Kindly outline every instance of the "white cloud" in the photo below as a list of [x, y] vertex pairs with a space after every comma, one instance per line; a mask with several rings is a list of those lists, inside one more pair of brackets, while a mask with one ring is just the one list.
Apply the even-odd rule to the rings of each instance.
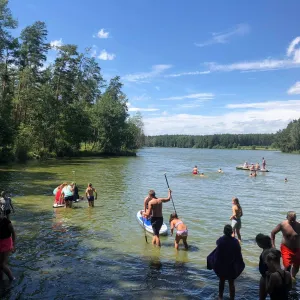
[[164, 64], [158, 64], [160, 65], [156, 65], [152, 66], [151, 71], [147, 72], [138, 73], [134, 74], [128, 74], [122, 77], [123, 80], [131, 82], [148, 82], [149, 79], [155, 77], [159, 76], [160, 74], [169, 69], [173, 66], [165, 64]]
[[159, 100], [183, 100], [187, 99], [200, 100], [209, 100], [214, 99], [214, 94], [210, 93], [199, 93], [195, 94], [191, 94], [182, 96], [175, 96], [166, 98], [162, 98]]
[[[97, 36], [98, 38], [107, 39], [109, 36], [109, 32], [106, 32], [104, 28], [103, 27], [102, 29], [98, 31]], [[95, 35], [92, 37], [96, 37]]]
[[257, 61], [248, 61], [229, 64], [224, 65], [215, 63], [206, 63], [209, 67], [210, 71], [228, 72], [233, 71], [238, 71], [247, 72], [275, 70], [281, 69], [296, 68], [300, 68], [300, 50], [295, 47], [300, 44], [300, 37], [296, 37], [290, 44], [287, 50], [287, 58], [283, 59], [270, 59], [270, 58]]
[[263, 109], [270, 109], [275, 107], [278, 108], [289, 108], [294, 107], [292, 108], [300, 109], [300, 100], [286, 100], [284, 101], [269, 101], [263, 102], [249, 103], [229, 104], [228, 104], [224, 107], [231, 109], [242, 109], [246, 108]]
[[190, 75], [203, 75], [211, 73], [211, 71], [207, 70], [209, 71], [199, 71], [185, 72], [181, 73], [169, 74], [165, 75], [165, 77], [178, 77]]
[[101, 60], [110, 60], [110, 61], [115, 59], [116, 55], [112, 53], [108, 53], [104, 48], [100, 53], [101, 54], [97, 57]]
[[133, 101], [147, 101], [151, 100], [151, 97], [144, 93], [145, 94], [139, 95], [141, 96], [137, 96], [131, 97], [132, 102]]
[[216, 33], [212, 33], [212, 38], [202, 43], [195, 43], [196, 46], [201, 47], [207, 46], [215, 44], [224, 44], [229, 42], [229, 39], [235, 36], [243, 36], [250, 32], [250, 26], [247, 24], [239, 24], [232, 28], [227, 30], [223, 32]]
[[295, 83], [287, 92], [289, 94], [300, 94], [300, 81], [299, 81]]
[[55, 48], [60, 47], [64, 44], [63, 43], [62, 38], [58, 39], [60, 40], [54, 40], [50, 42], [50, 44], [51, 48], [57, 49]]
[[129, 107], [128, 111], [131, 112], [135, 112], [139, 111], [150, 112], [158, 111], [161, 109], [153, 108], [143, 108], [133, 107]]
[[155, 89], [158, 91], [160, 91], [160, 87], [159, 86], [155, 86]]
[[[300, 118], [300, 100], [291, 100], [289, 101], [275, 101], [260, 103], [249, 104], [244, 111], [238, 110], [231, 111], [224, 114], [205, 116], [207, 115], [186, 114], [164, 115], [157, 117], [149, 118], [151, 117], [144, 118], [145, 132], [147, 135], [170, 134], [197, 134], [234, 133], [266, 133], [275, 132], [285, 127], [291, 120]], [[242, 108], [240, 106], [235, 108]]]

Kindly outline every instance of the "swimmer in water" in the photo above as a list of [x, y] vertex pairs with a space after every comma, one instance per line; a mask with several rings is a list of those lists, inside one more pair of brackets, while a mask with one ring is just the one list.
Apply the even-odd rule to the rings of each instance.
[[283, 180], [286, 182], [289, 180], [286, 178]]
[[223, 173], [223, 170], [220, 168], [219, 167], [218, 173]]
[[200, 175], [198, 176], [203, 177], [207, 177], [203, 174], [205, 173], [200, 173]]
[[195, 167], [193, 169], [192, 174], [196, 175], [200, 173], [199, 172], [197, 167], [195, 164]]

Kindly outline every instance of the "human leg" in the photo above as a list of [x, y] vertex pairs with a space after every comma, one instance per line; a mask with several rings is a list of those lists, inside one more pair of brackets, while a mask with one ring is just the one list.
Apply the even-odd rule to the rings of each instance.
[[234, 280], [232, 279], [233, 280], [228, 280], [229, 282], [229, 286], [230, 300], [234, 300], [235, 296], [235, 289]]
[[299, 269], [299, 265], [293, 264], [291, 271], [291, 275], [293, 279], [294, 278], [295, 279], [297, 272], [298, 274]]
[[265, 278], [261, 276], [260, 282], [259, 285], [259, 300], [265, 300], [267, 296], [266, 287], [266, 282]]
[[13, 280], [14, 279], [13, 275], [11, 271], [7, 265], [8, 261], [8, 257], [10, 253], [10, 251], [6, 251], [8, 252], [0, 252], [0, 275], [3, 271], [4, 275], [5, 273], [9, 279], [9, 280]]
[[182, 238], [183, 242], [184, 245], [186, 250], [188, 249], [187, 238], [187, 236], [186, 236]]
[[223, 296], [225, 284], [225, 279], [223, 278], [219, 278], [219, 295], [218, 299], [221, 300], [223, 299]]
[[236, 232], [239, 242], [241, 242], [241, 238], [240, 229], [238, 229], [237, 227]]
[[90, 201], [91, 203], [91, 207], [94, 207], [94, 200]]
[[179, 243], [181, 239], [181, 237], [176, 234], [175, 239], [175, 249], [178, 250], [179, 248]]

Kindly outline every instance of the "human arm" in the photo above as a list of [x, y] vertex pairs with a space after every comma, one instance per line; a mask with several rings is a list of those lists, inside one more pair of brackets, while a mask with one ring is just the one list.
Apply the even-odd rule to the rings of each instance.
[[272, 230], [271, 235], [271, 239], [272, 247], [275, 248], [275, 236], [280, 230], [281, 232], [281, 223], [279, 224]]
[[171, 194], [172, 192], [169, 188], [168, 193], [168, 197], [166, 198], [158, 198], [157, 200], [161, 201], [162, 202], [166, 202], [170, 201], [171, 197]]
[[230, 217], [230, 221], [231, 220], [236, 217], [236, 213], [235, 204], [232, 208], [232, 216]]
[[152, 208], [152, 205], [151, 200], [148, 204], [148, 208], [143, 214], [144, 217], [148, 218], [150, 216]]
[[280, 276], [277, 272], [271, 273], [267, 271], [266, 274], [266, 290], [268, 294], [271, 294], [274, 290], [274, 289], [282, 284]]
[[147, 209], [147, 205], [149, 201], [149, 196], [147, 196], [144, 200], [144, 211], [145, 213]]
[[86, 198], [88, 198], [88, 190], [87, 188], [85, 192]]
[[8, 225], [8, 227], [10, 231], [12, 236], [13, 246], [12, 252], [15, 252], [15, 247], [16, 235], [13, 227], [11, 223]]
[[173, 235], [174, 227], [174, 223], [175, 222], [171, 221], [170, 225], [171, 237]]
[[14, 214], [15, 212], [14, 207], [13, 207], [11, 199], [10, 200], [10, 206], [13, 212]]
[[95, 188], [94, 190], [95, 196], [95, 200], [97, 200], [97, 192]]

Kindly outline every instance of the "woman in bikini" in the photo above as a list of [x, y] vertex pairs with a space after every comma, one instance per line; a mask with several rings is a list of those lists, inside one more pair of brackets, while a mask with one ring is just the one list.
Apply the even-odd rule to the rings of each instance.
[[241, 226], [241, 218], [243, 215], [242, 207], [240, 206], [238, 197], [237, 199], [236, 197], [232, 198], [232, 215], [230, 218], [230, 219], [232, 222], [231, 226], [232, 226], [233, 232], [233, 236], [234, 238], [236, 234], [240, 243], [241, 241], [241, 236], [240, 232]]
[[175, 227], [176, 228], [175, 245], [175, 249], [178, 250], [180, 240], [182, 240], [186, 250], [188, 249], [187, 239], [188, 235], [188, 229], [186, 225], [179, 219], [177, 214], [176, 213], [172, 213], [170, 216], [169, 222], [170, 224], [171, 235], [173, 235], [173, 231]]
[[197, 167], [196, 165], [193, 169], [192, 174], [197, 175], [199, 172]]

